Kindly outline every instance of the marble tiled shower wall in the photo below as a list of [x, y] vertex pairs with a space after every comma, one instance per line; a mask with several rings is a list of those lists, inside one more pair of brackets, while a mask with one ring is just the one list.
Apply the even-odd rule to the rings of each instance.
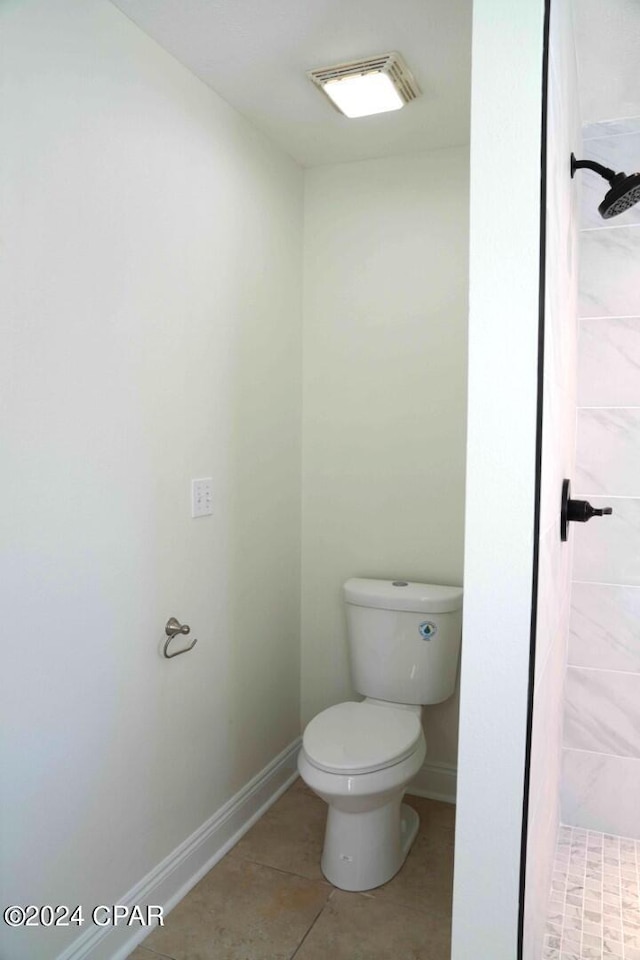
[[[561, 800], [562, 822], [580, 827], [640, 839], [640, 494], [640, 205], [607, 222], [596, 211], [608, 186], [598, 175], [582, 170], [582, 211], [580, 245], [577, 458], [573, 494], [590, 500], [594, 506], [612, 505], [614, 515], [575, 528], [569, 651], [566, 685]], [[640, 118], [596, 124], [584, 129], [583, 156], [627, 173], [640, 169]]]

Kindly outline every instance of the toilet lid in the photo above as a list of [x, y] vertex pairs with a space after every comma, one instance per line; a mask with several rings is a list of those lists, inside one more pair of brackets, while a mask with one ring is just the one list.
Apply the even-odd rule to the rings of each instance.
[[374, 705], [366, 702], [346, 702], [329, 708], [318, 715], [307, 725], [303, 738], [304, 751], [312, 764], [328, 772], [361, 774], [385, 768], [401, 761], [414, 751], [422, 735], [422, 729], [419, 717], [415, 713], [398, 708]]

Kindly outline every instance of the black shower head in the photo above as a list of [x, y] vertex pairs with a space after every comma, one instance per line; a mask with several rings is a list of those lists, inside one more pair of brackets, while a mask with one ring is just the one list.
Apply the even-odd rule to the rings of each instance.
[[598, 208], [601, 215], [604, 219], [608, 219], [624, 212], [640, 200], [640, 172], [628, 176], [620, 172], [611, 183], [611, 188], [606, 194], [604, 199]]
[[584, 160], [576, 160], [575, 156], [571, 153], [571, 177], [573, 177], [577, 169], [587, 168], [597, 173], [609, 182], [610, 187], [598, 209], [601, 216], [605, 219], [609, 219], [622, 213], [640, 201], [640, 172], [628, 175], [622, 172], [618, 173], [594, 161]]

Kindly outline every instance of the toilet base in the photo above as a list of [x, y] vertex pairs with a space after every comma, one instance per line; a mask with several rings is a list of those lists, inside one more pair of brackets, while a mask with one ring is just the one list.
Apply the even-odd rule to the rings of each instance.
[[363, 891], [375, 888], [389, 881], [401, 868], [418, 831], [419, 817], [415, 810], [402, 802], [401, 794], [381, 807], [364, 812], [351, 813], [329, 806], [321, 866], [324, 876], [335, 886], [346, 891]]

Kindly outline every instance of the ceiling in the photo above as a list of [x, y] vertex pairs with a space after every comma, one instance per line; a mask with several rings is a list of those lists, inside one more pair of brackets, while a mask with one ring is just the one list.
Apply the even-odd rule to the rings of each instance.
[[574, 0], [573, 7], [579, 78], [582, 122], [592, 122], [640, 116], [640, 80], [639, 76], [640, 56], [640, 2], [636, 0]]
[[[111, 0], [131, 20], [304, 166], [358, 160], [468, 144], [469, 134], [472, 0]], [[397, 112], [352, 120], [339, 115], [305, 75], [308, 70], [394, 50], [402, 54], [422, 90], [422, 95]]]

